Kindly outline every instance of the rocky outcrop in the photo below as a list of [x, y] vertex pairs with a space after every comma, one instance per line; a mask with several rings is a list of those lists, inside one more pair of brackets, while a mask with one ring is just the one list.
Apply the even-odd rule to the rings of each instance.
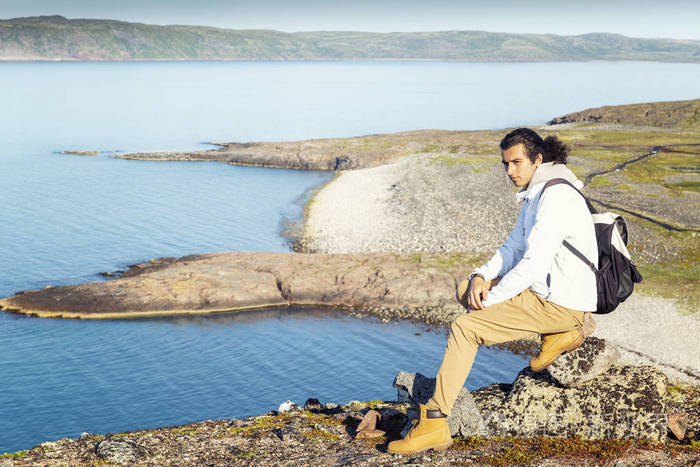
[[[665, 400], [668, 381], [662, 372], [652, 367], [622, 366], [610, 366], [614, 349], [600, 339], [595, 339], [574, 357], [567, 356], [555, 362], [559, 369], [552, 372], [574, 383], [573, 387], [564, 387], [547, 371], [535, 373], [528, 369], [523, 369], [512, 384], [496, 384], [469, 392], [463, 387], [448, 420], [452, 433], [467, 436], [479, 434], [527, 437], [541, 436], [556, 437], [579, 437], [585, 439], [649, 439], [659, 441], [666, 438], [668, 422]], [[396, 378], [394, 385], [399, 391], [399, 401], [410, 400], [416, 403], [424, 403], [433, 393], [436, 380], [422, 375], [402, 372]], [[565, 372], [562, 367], [578, 361], [577, 371]], [[594, 371], [583, 372], [584, 367]]]
[[419, 130], [387, 134], [362, 136], [349, 138], [330, 138], [295, 141], [262, 142], [240, 143], [215, 143], [219, 148], [210, 150], [183, 152], [158, 152], [122, 154], [114, 157], [128, 159], [166, 161], [215, 161], [238, 165], [256, 166], [308, 170], [325, 170], [332, 171], [374, 167], [408, 154], [442, 149], [442, 145], [456, 147], [460, 142], [459, 136], [467, 132], [432, 130]]
[[[169, 258], [133, 266], [120, 279], [70, 286], [54, 287], [21, 293], [0, 301], [0, 305], [6, 310], [45, 317], [82, 318], [115, 318], [196, 313], [213, 313], [274, 306], [315, 305], [350, 307], [365, 310], [379, 309], [426, 310], [432, 307], [438, 310], [447, 305], [455, 306], [456, 281], [464, 277], [473, 266], [468, 255], [441, 256], [434, 262], [431, 255], [370, 254], [362, 255], [321, 255], [294, 253], [221, 253], [189, 256], [178, 259]], [[452, 311], [440, 317], [436, 311], [433, 321], [437, 324], [450, 321]], [[421, 319], [404, 312], [401, 317]]]
[[605, 340], [590, 335], [579, 348], [572, 352], [562, 355], [551, 365], [547, 369], [552, 378], [560, 385], [566, 387], [572, 387], [580, 385], [600, 375], [613, 365], [621, 356], [616, 346]]
[[699, 123], [696, 116], [700, 105], [700, 98], [695, 100], [660, 102], [599, 107], [571, 113], [557, 117], [548, 122], [549, 125], [572, 123], [608, 123], [635, 126], [642, 126], [672, 128], [690, 128], [697, 127]]
[[527, 369], [523, 370], [511, 386], [488, 387], [484, 398], [479, 389], [472, 393], [491, 434], [522, 436], [580, 437], [584, 439], [601, 439], [605, 438], [662, 440], [666, 438], [667, 418], [665, 402], [667, 379], [662, 372], [652, 367], [616, 366], [609, 369], [597, 378], [583, 385], [572, 388], [563, 388], [546, 372], [534, 373]]

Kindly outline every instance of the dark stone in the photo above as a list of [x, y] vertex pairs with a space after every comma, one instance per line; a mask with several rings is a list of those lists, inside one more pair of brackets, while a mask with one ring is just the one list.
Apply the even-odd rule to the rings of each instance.
[[304, 410], [320, 410], [322, 409], [322, 405], [318, 399], [316, 398], [310, 398], [308, 399], [307, 399], [304, 405]]

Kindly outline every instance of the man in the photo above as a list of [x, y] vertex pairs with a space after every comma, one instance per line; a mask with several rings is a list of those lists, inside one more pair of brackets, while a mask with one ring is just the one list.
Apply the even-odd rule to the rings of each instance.
[[[582, 329], [586, 312], [596, 310], [596, 278], [587, 265], [561, 244], [566, 239], [591, 261], [597, 264], [597, 246], [592, 219], [583, 198], [567, 184], [558, 184], [541, 191], [547, 181], [554, 178], [564, 178], [579, 188], [583, 185], [566, 166], [567, 148], [555, 137], [548, 137], [544, 140], [531, 129], [521, 128], [508, 133], [500, 143], [504, 168], [515, 185], [521, 188], [515, 198], [523, 204], [517, 223], [505, 242], [488, 262], [473, 272], [458, 288], [458, 298], [468, 311], [453, 322], [446, 349], [438, 374], [434, 396], [424, 405], [420, 404], [420, 419], [404, 439], [391, 442], [388, 448], [390, 452], [406, 454], [432, 449], [439, 450], [451, 447], [452, 441], [446, 420], [470, 370], [479, 345], [489, 345], [520, 339], [538, 334], [542, 335], [542, 347], [539, 355], [531, 359], [530, 366], [533, 371], [542, 371], [559, 356], [580, 346], [584, 338]], [[499, 281], [489, 290], [490, 281], [500, 277]]]

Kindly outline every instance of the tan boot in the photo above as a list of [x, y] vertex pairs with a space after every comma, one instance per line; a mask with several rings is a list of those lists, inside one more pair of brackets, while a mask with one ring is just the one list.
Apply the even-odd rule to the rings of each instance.
[[551, 364], [563, 353], [572, 351], [579, 347], [583, 342], [584, 338], [581, 328], [578, 327], [573, 330], [561, 333], [547, 334], [542, 336], [541, 352], [530, 360], [530, 369], [536, 372], [544, 370]]
[[388, 451], [392, 453], [407, 454], [413, 454], [430, 449], [436, 450], [443, 450], [449, 448], [453, 443], [449, 428], [444, 415], [436, 418], [428, 418], [427, 409], [425, 405], [419, 404], [420, 410], [420, 416], [418, 422], [414, 421], [414, 425], [404, 439], [390, 442], [388, 446]]

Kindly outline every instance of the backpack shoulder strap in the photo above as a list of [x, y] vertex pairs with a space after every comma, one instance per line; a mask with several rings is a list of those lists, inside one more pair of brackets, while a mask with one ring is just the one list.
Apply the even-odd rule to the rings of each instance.
[[565, 184], [569, 186], [573, 189], [583, 197], [589, 210], [590, 214], [597, 214], [598, 212], [592, 205], [586, 196], [577, 189], [572, 183], [565, 179], [561, 178], [554, 178], [546, 182], [542, 190], [543, 193], [548, 187], [560, 184]]
[[[546, 182], [542, 190], [542, 192], [549, 187], [554, 185], [563, 184], [568, 185], [581, 195], [585, 201], [591, 214], [596, 214], [597, 212], [588, 199], [572, 184], [568, 180], [561, 178], [555, 178]], [[582, 253], [570, 243], [566, 240], [563, 240], [563, 245], [586, 264], [594, 273], [597, 272], [597, 267]]]

